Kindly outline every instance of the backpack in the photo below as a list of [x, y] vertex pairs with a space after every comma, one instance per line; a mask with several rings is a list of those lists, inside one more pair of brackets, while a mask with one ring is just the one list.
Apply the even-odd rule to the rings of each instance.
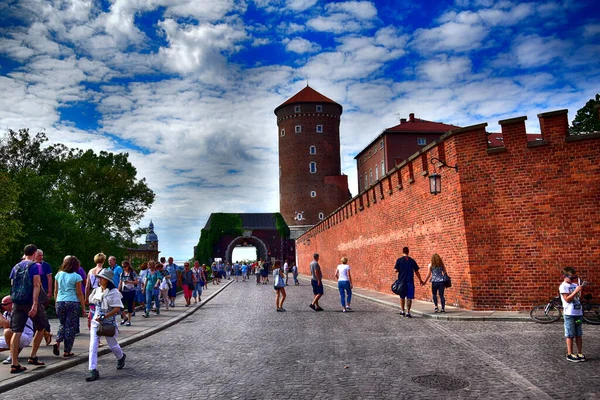
[[36, 263], [34, 262], [29, 262], [25, 265], [20, 264], [22, 263], [17, 264], [18, 268], [13, 279], [13, 283], [11, 287], [11, 295], [12, 301], [16, 304], [27, 304], [32, 301], [33, 285], [33, 281], [29, 273], [30, 267]]

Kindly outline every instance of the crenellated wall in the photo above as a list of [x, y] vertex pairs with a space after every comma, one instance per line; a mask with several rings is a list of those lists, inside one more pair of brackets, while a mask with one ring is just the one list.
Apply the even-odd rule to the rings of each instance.
[[[573, 265], [581, 276], [592, 282], [590, 289], [597, 301], [600, 297], [600, 134], [568, 137], [567, 110], [539, 114], [542, 140], [528, 143], [525, 130], [526, 116], [500, 121], [505, 147], [488, 149], [486, 123], [451, 131], [392, 170], [367, 191], [350, 200], [297, 240], [297, 251], [300, 270], [306, 274], [314, 251], [320, 253], [325, 277], [332, 278], [341, 257], [348, 256], [356, 286], [387, 292], [395, 277], [393, 266], [403, 246], [409, 246], [411, 255], [420, 264], [423, 279], [432, 253], [440, 253], [453, 279], [453, 287], [446, 291], [447, 302], [471, 309], [525, 309], [556, 294], [561, 279], [560, 270], [566, 265]], [[442, 175], [442, 192], [436, 196], [429, 193], [429, 175], [435, 170]], [[416, 299], [430, 300], [430, 285], [417, 288]], [[442, 159], [450, 166], [458, 165], [458, 171], [430, 163], [432, 158]]]

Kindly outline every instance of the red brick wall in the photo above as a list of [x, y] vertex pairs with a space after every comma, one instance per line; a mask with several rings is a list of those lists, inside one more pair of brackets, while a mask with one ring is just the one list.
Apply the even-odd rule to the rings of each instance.
[[[472, 309], [525, 309], [556, 295], [562, 267], [572, 264], [580, 275], [593, 283], [590, 289], [596, 300], [600, 300], [600, 135], [567, 138], [567, 113], [559, 112], [540, 114], [540, 124], [544, 141], [528, 144], [524, 127], [524, 117], [500, 122], [506, 147], [487, 150], [485, 124], [455, 130], [443, 136], [438, 143], [428, 146], [392, 171], [377, 185], [353, 199], [297, 240], [297, 251], [300, 270], [306, 274], [313, 252], [320, 253], [325, 276], [331, 279], [341, 256], [348, 256], [356, 286], [387, 292], [394, 279], [393, 266], [403, 247], [408, 245], [425, 278], [427, 265], [433, 252], [441, 255], [453, 280], [453, 286], [446, 293], [448, 303]], [[432, 173], [431, 157], [445, 158], [449, 165], [459, 164], [459, 172], [446, 168], [437, 169], [442, 176], [442, 193], [436, 196], [429, 194], [427, 172]], [[430, 285], [417, 288], [416, 299], [430, 300]]]

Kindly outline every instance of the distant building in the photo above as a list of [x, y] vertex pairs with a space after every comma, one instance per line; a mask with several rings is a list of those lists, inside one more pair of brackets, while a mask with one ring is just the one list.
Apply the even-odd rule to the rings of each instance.
[[154, 225], [152, 221], [151, 221], [148, 228], [148, 232], [146, 236], [146, 243], [138, 246], [137, 248], [128, 248], [128, 257], [131, 262], [140, 262], [138, 263], [146, 262], [152, 260], [158, 260], [160, 251], [158, 249], [158, 237], [154, 231]]
[[280, 211], [291, 232], [291, 237], [294, 238], [322, 220], [349, 199], [347, 175], [341, 175], [340, 144], [340, 134], [339, 130], [340, 120], [343, 109], [341, 105], [321, 94], [307, 85], [306, 87], [276, 108], [274, 112], [277, 117], [279, 148]]
[[409, 119], [402, 118], [399, 125], [386, 129], [379, 135], [355, 157], [357, 161], [358, 185], [360, 193], [369, 187], [397, 165], [450, 130], [460, 128], [457, 126], [415, 118], [414, 113], [409, 113]]

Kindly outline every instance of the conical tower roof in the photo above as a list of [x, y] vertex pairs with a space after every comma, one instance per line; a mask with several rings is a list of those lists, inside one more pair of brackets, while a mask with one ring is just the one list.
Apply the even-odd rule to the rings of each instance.
[[323, 95], [307, 85], [307, 86], [290, 98], [283, 103], [274, 110], [275, 114], [281, 107], [292, 104], [301, 103], [328, 103], [337, 105], [340, 109], [340, 112], [342, 112], [343, 108], [340, 104], [334, 101]]

